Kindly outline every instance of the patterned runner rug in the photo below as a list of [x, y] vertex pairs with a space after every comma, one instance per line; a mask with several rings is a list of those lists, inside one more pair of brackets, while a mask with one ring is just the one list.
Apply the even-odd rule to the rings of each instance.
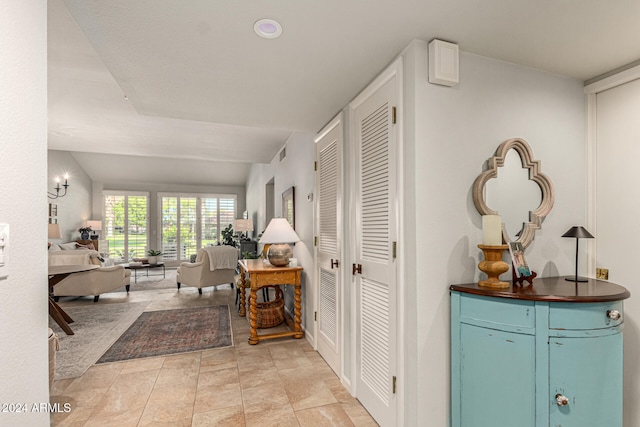
[[229, 309], [228, 305], [214, 306], [144, 312], [96, 363], [103, 363], [195, 351], [213, 348], [228, 347], [233, 344]]

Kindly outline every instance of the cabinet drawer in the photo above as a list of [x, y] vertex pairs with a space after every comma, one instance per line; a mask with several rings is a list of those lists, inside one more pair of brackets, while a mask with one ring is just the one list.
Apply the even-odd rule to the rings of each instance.
[[486, 326], [492, 324], [513, 327], [517, 329], [523, 328], [528, 329], [535, 329], [535, 316], [534, 303], [530, 301], [522, 301], [467, 295], [462, 295], [460, 301], [460, 314], [462, 322], [473, 324]]
[[[616, 302], [596, 303], [554, 303], [550, 304], [549, 313], [549, 329], [572, 330], [604, 329], [617, 326], [623, 323], [623, 305], [622, 301], [614, 301]], [[617, 320], [614, 311], [619, 313]]]

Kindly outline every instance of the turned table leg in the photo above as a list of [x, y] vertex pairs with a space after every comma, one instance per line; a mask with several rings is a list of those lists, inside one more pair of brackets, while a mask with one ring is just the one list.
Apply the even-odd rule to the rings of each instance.
[[241, 272], [240, 273], [241, 277], [240, 290], [240, 309], [239, 314], [242, 318], [246, 316], [246, 312], [245, 299], [246, 295], [245, 291], [246, 287], [246, 274], [244, 268], [241, 267]]
[[257, 293], [255, 289], [251, 288], [249, 298], [249, 315], [250, 331], [250, 335], [248, 339], [248, 343], [252, 345], [256, 345], [259, 341], [257, 331]]
[[296, 333], [293, 337], [297, 339], [303, 338], [303, 334], [301, 326], [301, 288], [299, 282], [294, 288], [294, 330]]

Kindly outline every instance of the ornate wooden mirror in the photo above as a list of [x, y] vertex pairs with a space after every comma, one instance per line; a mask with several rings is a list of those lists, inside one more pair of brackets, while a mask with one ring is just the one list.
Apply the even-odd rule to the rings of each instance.
[[[472, 195], [476, 208], [481, 215], [500, 215], [503, 220], [502, 234], [504, 242], [518, 241], [526, 248], [534, 239], [536, 230], [541, 228], [542, 222], [552, 209], [554, 202], [554, 190], [553, 185], [549, 178], [540, 171], [540, 161], [534, 160], [532, 150], [525, 140], [517, 138], [504, 141], [498, 148], [495, 155], [487, 160], [487, 169], [477, 177], [474, 183]], [[516, 238], [511, 239], [511, 232]]]

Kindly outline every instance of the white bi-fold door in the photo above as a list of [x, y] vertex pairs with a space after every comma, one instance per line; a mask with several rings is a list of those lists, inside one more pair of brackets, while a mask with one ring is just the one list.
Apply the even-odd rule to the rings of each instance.
[[355, 173], [353, 185], [355, 212], [355, 237], [352, 287], [355, 286], [356, 334], [356, 396], [381, 426], [395, 425], [397, 413], [396, 385], [397, 365], [397, 275], [396, 252], [398, 221], [397, 188], [397, 149], [400, 127], [396, 120], [399, 101], [401, 64], [399, 59], [350, 104], [350, 122], [355, 150], [353, 161]]
[[317, 303], [316, 327], [318, 351], [340, 378], [341, 375], [342, 347], [341, 320], [342, 300], [341, 278], [342, 214], [341, 210], [342, 188], [342, 164], [343, 134], [342, 113], [325, 127], [316, 138], [316, 225], [317, 247], [316, 251]]

